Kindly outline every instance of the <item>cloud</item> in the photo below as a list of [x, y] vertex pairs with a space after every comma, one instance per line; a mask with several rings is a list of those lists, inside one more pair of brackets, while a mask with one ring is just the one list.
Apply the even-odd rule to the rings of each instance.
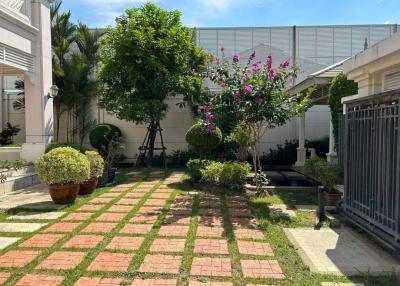
[[224, 12], [231, 9], [235, 6], [240, 3], [240, 0], [197, 0], [197, 6], [201, 6], [200, 7], [205, 10], [201, 10], [212, 15], [214, 15]]

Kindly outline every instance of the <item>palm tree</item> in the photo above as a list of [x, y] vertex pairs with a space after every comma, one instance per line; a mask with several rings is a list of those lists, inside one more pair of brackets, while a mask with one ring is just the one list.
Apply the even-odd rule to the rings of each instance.
[[64, 90], [64, 64], [66, 60], [66, 57], [70, 52], [72, 44], [76, 42], [76, 27], [70, 20], [71, 16], [71, 12], [60, 12], [62, 1], [58, 0], [52, 3], [50, 12], [51, 14], [51, 21], [52, 25], [51, 29], [52, 33], [52, 45], [53, 55], [52, 59], [53, 65], [53, 82], [59, 87], [59, 95], [54, 99], [54, 103], [56, 118], [56, 129], [55, 136], [56, 142], [59, 138], [59, 129], [61, 116], [65, 110], [63, 110], [63, 102], [66, 101]]
[[80, 144], [83, 144], [84, 139], [93, 125], [97, 122], [90, 120], [90, 103], [92, 98], [98, 95], [98, 82], [93, 75], [97, 62], [98, 58], [99, 40], [102, 35], [98, 30], [90, 31], [86, 25], [79, 23], [76, 32], [76, 44], [78, 48], [77, 52], [71, 55], [69, 59], [64, 64], [64, 72], [65, 70], [64, 81], [65, 95], [68, 97], [65, 102], [69, 120], [68, 129], [71, 136], [69, 136], [73, 143], [77, 139]]
[[94, 68], [98, 60], [98, 53], [100, 42], [99, 43], [100, 38], [105, 34], [97, 29], [91, 30], [84, 24], [80, 22], [77, 28], [77, 36], [76, 43], [81, 54], [84, 55], [86, 61], [89, 65], [90, 69]]
[[59, 88], [59, 95], [55, 98], [54, 103], [56, 118], [56, 140], [59, 140], [60, 120], [62, 114], [67, 113], [67, 141], [75, 142], [77, 140], [82, 144], [84, 139], [91, 127], [95, 122], [90, 120], [90, 101], [98, 92], [98, 86], [97, 81], [94, 76], [94, 72], [98, 59], [99, 40], [102, 34], [99, 30], [91, 30], [85, 25], [81, 23], [74, 25], [71, 21], [71, 12], [60, 12], [62, 1], [58, 0], [51, 4], [52, 34], [53, 58], [53, 81]]

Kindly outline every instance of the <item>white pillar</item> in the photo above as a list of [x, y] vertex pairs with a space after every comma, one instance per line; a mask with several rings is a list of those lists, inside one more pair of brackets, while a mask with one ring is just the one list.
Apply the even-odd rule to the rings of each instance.
[[327, 158], [328, 162], [336, 164], [338, 163], [338, 159], [337, 154], [335, 149], [335, 145], [334, 128], [332, 122], [332, 118], [330, 121], [329, 144], [329, 153], [327, 154]]
[[305, 112], [303, 115], [299, 117], [299, 146], [297, 150], [297, 160], [295, 166], [304, 166], [306, 158], [306, 151], [307, 151], [305, 147]]
[[49, 93], [52, 85], [52, 65], [51, 58], [52, 54], [51, 45], [51, 34], [50, 15], [49, 2], [42, 0], [32, 2], [32, 25], [36, 27], [39, 31], [37, 35], [36, 43], [34, 67], [34, 73], [31, 77], [25, 74], [25, 113], [26, 143], [23, 144], [21, 157], [29, 161], [34, 162], [40, 154], [44, 152], [46, 145], [53, 140], [53, 100], [48, 98]]

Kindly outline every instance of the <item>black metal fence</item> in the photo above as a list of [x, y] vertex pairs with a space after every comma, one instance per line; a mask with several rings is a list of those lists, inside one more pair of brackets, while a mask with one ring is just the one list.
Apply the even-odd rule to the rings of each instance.
[[396, 249], [400, 249], [400, 99], [400, 90], [372, 96], [366, 99], [349, 103], [346, 107], [346, 114], [340, 119], [339, 145], [338, 149], [339, 155], [339, 162], [345, 167], [345, 191], [342, 206], [342, 210], [351, 220], [370, 232], [383, 241]]

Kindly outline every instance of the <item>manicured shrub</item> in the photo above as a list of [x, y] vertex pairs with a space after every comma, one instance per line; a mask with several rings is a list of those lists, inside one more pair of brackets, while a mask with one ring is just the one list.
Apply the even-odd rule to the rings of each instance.
[[188, 162], [187, 165], [189, 175], [194, 182], [198, 182], [200, 181], [202, 177], [201, 170], [205, 168], [213, 162], [208, 160], [193, 159]]
[[251, 170], [251, 166], [247, 163], [227, 162], [223, 164], [221, 173], [220, 174], [219, 182], [222, 187], [229, 190], [236, 191], [243, 191], [245, 187], [247, 177]]
[[76, 144], [74, 144], [65, 142], [63, 143], [53, 143], [49, 144], [46, 148], [45, 153], [48, 153], [54, 149], [62, 147], [70, 147], [78, 151], [83, 154], [85, 154], [85, 152], [89, 150], [89, 149], [83, 146]]
[[209, 129], [205, 124], [197, 123], [188, 130], [186, 134], [186, 141], [197, 151], [202, 155], [205, 153], [215, 149], [222, 141], [222, 134], [219, 128], [217, 127], [213, 130]]
[[90, 164], [90, 178], [98, 178], [102, 176], [104, 171], [104, 161], [102, 157], [100, 156], [98, 152], [92, 151], [87, 151], [85, 154]]
[[120, 129], [116, 126], [109, 124], [97, 124], [90, 132], [89, 137], [91, 145], [98, 150], [100, 154], [104, 155], [111, 141], [122, 136]]
[[219, 162], [212, 162], [212, 163], [200, 170], [201, 174], [201, 181], [208, 184], [218, 184], [220, 179], [221, 172], [223, 171], [224, 164]]
[[77, 184], [82, 183], [89, 179], [90, 171], [90, 164], [85, 155], [70, 147], [60, 147], [62, 148], [57, 148], [39, 157], [36, 166], [36, 170], [42, 182], [48, 185], [63, 185], [73, 183]]

